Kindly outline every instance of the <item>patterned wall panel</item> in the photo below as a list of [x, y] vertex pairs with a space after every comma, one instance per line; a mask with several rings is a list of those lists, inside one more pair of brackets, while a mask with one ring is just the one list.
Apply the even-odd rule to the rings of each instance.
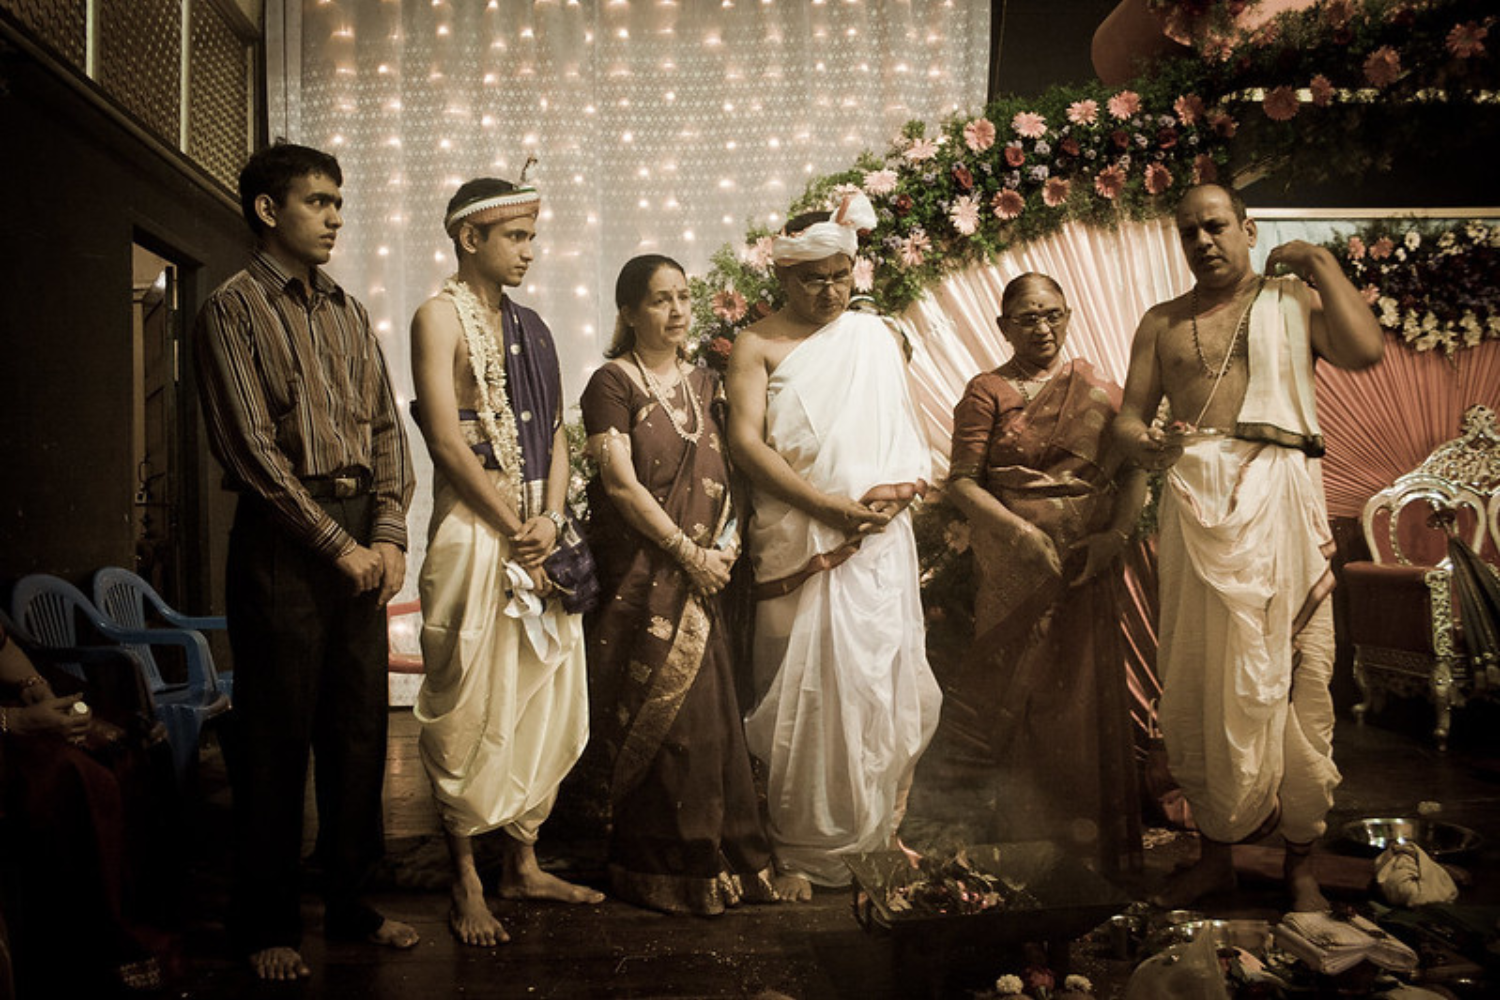
[[0, 0], [0, 8], [11, 15], [58, 55], [82, 71], [86, 68], [87, 36], [87, 0]]
[[238, 36], [228, 21], [209, 0], [193, 0], [190, 21], [190, 90], [188, 116], [188, 155], [231, 190], [235, 188], [239, 171], [248, 154], [249, 117], [251, 108], [249, 68], [252, 45]]
[[168, 144], [176, 148], [180, 142], [181, 66], [180, 56], [181, 0], [97, 0], [99, 34], [97, 80], [101, 87]]

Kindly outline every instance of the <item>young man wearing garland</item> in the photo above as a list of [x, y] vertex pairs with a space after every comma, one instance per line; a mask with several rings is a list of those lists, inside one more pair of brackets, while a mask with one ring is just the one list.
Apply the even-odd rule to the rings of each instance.
[[[1157, 901], [1173, 907], [1234, 886], [1231, 844], [1279, 832], [1286, 843], [1285, 877], [1294, 911], [1318, 911], [1328, 907], [1314, 876], [1311, 855], [1340, 777], [1332, 757], [1333, 708], [1328, 688], [1334, 657], [1329, 534], [1320, 468], [1323, 445], [1315, 413], [1313, 371], [1317, 358], [1347, 369], [1366, 367], [1382, 357], [1384, 338], [1371, 311], [1328, 250], [1295, 240], [1270, 250], [1264, 277], [1250, 263], [1258, 231], [1236, 192], [1207, 183], [1188, 189], [1176, 211], [1176, 229], [1195, 284], [1189, 292], [1149, 309], [1137, 329], [1115, 433], [1140, 466], [1166, 471], [1160, 519], [1160, 720], [1173, 777], [1181, 784], [1202, 839], [1201, 861], [1175, 878]], [[1151, 425], [1163, 396], [1176, 419], [1167, 430]]]
[[565, 613], [542, 566], [566, 525], [563, 513], [570, 473], [558, 362], [550, 330], [535, 312], [513, 302], [505, 290], [519, 285], [531, 265], [540, 199], [536, 189], [485, 177], [463, 184], [450, 201], [444, 221], [458, 260], [458, 272], [413, 316], [412, 366], [418, 402], [417, 419], [434, 463], [433, 510], [419, 587], [424, 619], [421, 641], [426, 671], [415, 709], [422, 728], [418, 745], [442, 816], [454, 870], [450, 926], [464, 944], [491, 947], [509, 938], [487, 904], [473, 854], [473, 837], [499, 829], [505, 838], [498, 892], [503, 897], [598, 903], [604, 895], [557, 878], [540, 869], [533, 848], [562, 780], [580, 757], [588, 738], [585, 650], [579, 616]]

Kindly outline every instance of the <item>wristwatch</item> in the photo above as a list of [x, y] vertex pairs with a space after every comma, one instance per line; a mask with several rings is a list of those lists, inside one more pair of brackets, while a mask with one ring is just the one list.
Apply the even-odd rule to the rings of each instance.
[[567, 522], [565, 517], [560, 511], [554, 510], [545, 510], [544, 515], [555, 525], [559, 539], [566, 528]]

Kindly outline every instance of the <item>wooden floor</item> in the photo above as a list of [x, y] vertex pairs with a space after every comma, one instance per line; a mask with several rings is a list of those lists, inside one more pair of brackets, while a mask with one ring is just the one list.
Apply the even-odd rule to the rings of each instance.
[[[423, 939], [414, 950], [400, 953], [323, 941], [317, 897], [305, 897], [305, 953], [314, 975], [302, 985], [257, 984], [229, 950], [221, 922], [226, 899], [228, 795], [216, 751], [204, 753], [194, 820], [199, 846], [192, 859], [184, 962], [167, 996], [187, 998], [274, 997], [341, 998], [636, 998], [695, 997], [892, 998], [937, 996], [972, 997], [999, 973], [1019, 971], [1018, 960], [998, 944], [991, 954], [947, 962], [930, 953], [903, 951], [905, 942], [862, 930], [853, 917], [848, 892], [820, 892], [811, 904], [742, 908], [715, 919], [670, 918], [610, 900], [595, 908], [514, 902], [496, 905], [513, 941], [493, 950], [458, 946], [446, 927], [446, 860], [430, 795], [415, 751], [416, 725], [408, 710], [392, 710], [387, 816], [388, 853], [374, 901], [389, 915], [415, 924]], [[1344, 775], [1331, 828], [1352, 816], [1409, 813], [1423, 800], [1441, 802], [1446, 819], [1489, 833], [1489, 843], [1469, 864], [1474, 883], [1465, 889], [1465, 902], [1500, 902], [1500, 739], [1494, 737], [1500, 713], [1476, 716], [1474, 727], [1461, 715], [1452, 751], [1441, 755], [1421, 735], [1422, 717], [1414, 710], [1407, 719], [1394, 712], [1395, 729], [1340, 723], [1335, 751]], [[603, 844], [586, 829], [545, 828], [539, 851], [552, 869], [603, 888]], [[1104, 937], [1079, 939], [1071, 948], [1071, 968], [1093, 978], [1099, 998], [1122, 996], [1130, 964], [1109, 958]], [[1200, 905], [1209, 916], [1276, 918], [1281, 900], [1274, 883], [1242, 875], [1240, 891]], [[1191, 848], [1185, 837], [1148, 850], [1147, 887]]]

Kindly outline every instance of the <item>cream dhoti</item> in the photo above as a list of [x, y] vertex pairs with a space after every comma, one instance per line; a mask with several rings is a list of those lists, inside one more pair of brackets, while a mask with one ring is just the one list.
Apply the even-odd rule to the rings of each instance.
[[[904, 789], [937, 724], [941, 695], [926, 659], [916, 551], [909, 512], [904, 511], [829, 569], [818, 558], [847, 545], [846, 535], [763, 491], [757, 491], [749, 536], [758, 590], [787, 580], [786, 592], [759, 602], [756, 613], [754, 665], [759, 702], [747, 720], [747, 744], [768, 767], [769, 832], [779, 869], [827, 885], [846, 885], [850, 877], [838, 854], [887, 848], [899, 822]], [[931, 465], [908, 392], [902, 353], [883, 320], [850, 312], [807, 338], [782, 361], [769, 380], [765, 439], [799, 475], [820, 491], [842, 496], [908, 499], [925, 484]]]

